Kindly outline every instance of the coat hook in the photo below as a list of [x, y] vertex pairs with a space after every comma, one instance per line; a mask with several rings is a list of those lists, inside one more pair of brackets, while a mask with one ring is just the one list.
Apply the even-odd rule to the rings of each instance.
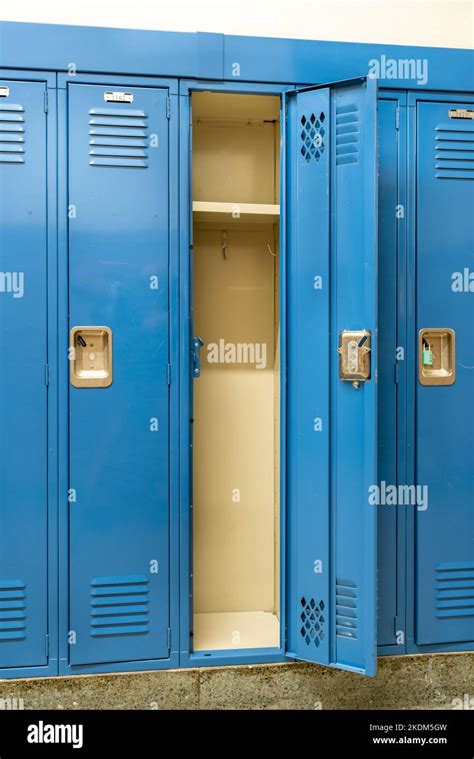
[[270, 254], [274, 257], [276, 257], [278, 256], [278, 252], [276, 252], [274, 253], [269, 243], [267, 243], [268, 250]]
[[222, 233], [222, 241], [221, 239], [222, 247], [222, 251], [224, 259], [227, 259], [227, 250], [228, 250], [226, 233], [224, 230]]

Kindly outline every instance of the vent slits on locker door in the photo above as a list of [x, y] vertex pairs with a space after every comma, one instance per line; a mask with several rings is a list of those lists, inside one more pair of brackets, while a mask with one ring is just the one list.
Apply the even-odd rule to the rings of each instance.
[[91, 583], [91, 635], [95, 637], [102, 636], [115, 636], [147, 633], [149, 629], [149, 586], [148, 579], [143, 575], [129, 575], [127, 576], [103, 577], [93, 579]]
[[474, 127], [463, 121], [462, 123], [438, 124], [435, 130], [435, 177], [441, 179], [458, 179], [465, 180], [474, 179]]
[[25, 112], [23, 106], [16, 104], [4, 103], [2, 98], [0, 101], [0, 163], [17, 164], [25, 164]]
[[0, 580], [0, 643], [15, 640], [23, 640], [26, 636], [26, 588], [25, 583], [20, 580]]
[[148, 167], [148, 117], [145, 111], [125, 108], [103, 108], [89, 110], [89, 159], [89, 165], [97, 167], [122, 168], [134, 168], [143, 169]]
[[436, 617], [441, 618], [446, 618], [474, 616], [474, 561], [437, 564], [436, 570], [436, 578], [435, 582], [436, 592]]
[[325, 145], [324, 141], [325, 131], [323, 124], [325, 120], [325, 115], [322, 111], [318, 117], [312, 112], [307, 118], [304, 114], [300, 119], [302, 130], [300, 134], [300, 139], [302, 143], [300, 151], [304, 160], [308, 163], [313, 159], [318, 162], [325, 149]]
[[336, 165], [357, 164], [359, 160], [359, 111], [357, 105], [347, 105], [336, 108]]
[[336, 635], [345, 638], [357, 639], [358, 633], [358, 600], [357, 587], [353, 582], [345, 580], [336, 580]]
[[317, 603], [314, 598], [307, 599], [303, 596], [300, 601], [302, 609], [300, 617], [302, 624], [300, 629], [300, 633], [306, 644], [309, 646], [313, 645], [318, 647], [324, 639], [324, 631], [325, 619], [323, 613], [325, 609], [325, 605], [322, 600]]

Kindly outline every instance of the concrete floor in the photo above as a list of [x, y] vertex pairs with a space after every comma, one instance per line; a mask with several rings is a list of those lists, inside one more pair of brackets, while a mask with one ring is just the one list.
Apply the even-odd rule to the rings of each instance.
[[474, 702], [474, 654], [456, 654], [431, 656], [379, 658], [379, 673], [375, 679], [310, 664], [288, 664], [230, 667], [123, 674], [28, 680], [0, 681], [0, 707], [8, 708], [10, 698], [16, 708], [35, 709], [337, 709], [452, 709], [455, 704]]

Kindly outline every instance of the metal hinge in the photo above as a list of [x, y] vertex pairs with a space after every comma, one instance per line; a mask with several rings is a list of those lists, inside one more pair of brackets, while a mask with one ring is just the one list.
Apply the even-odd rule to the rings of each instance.
[[200, 378], [200, 353], [201, 349], [204, 344], [203, 340], [199, 337], [194, 337], [192, 343], [192, 373], [194, 378]]
[[49, 658], [49, 634], [45, 635], [45, 654], [47, 659]]
[[47, 113], [48, 111], [49, 102], [48, 101], [48, 92], [47, 88], [44, 92], [44, 112]]
[[45, 364], [45, 384], [48, 388], [49, 384], [49, 364]]
[[400, 110], [398, 106], [396, 109], [396, 130], [399, 130], [400, 126]]
[[167, 364], [167, 384], [170, 385], [171, 385], [171, 364]]
[[166, 115], [167, 119], [170, 119], [171, 115], [171, 99], [172, 98], [168, 97], [166, 99]]
[[394, 618], [394, 634], [396, 637], [400, 629], [399, 626], [398, 619], [399, 619], [397, 615]]
[[168, 650], [171, 651], [171, 628], [168, 628], [167, 634]]

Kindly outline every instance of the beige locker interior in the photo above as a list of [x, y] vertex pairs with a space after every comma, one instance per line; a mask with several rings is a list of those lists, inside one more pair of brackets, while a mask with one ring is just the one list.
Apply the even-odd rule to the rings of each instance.
[[271, 647], [280, 646], [279, 599], [280, 518], [279, 463], [280, 434], [279, 221], [280, 102], [278, 97], [203, 92], [192, 95], [193, 153], [194, 334], [202, 338], [201, 377], [194, 382], [193, 490], [193, 565], [194, 600], [193, 649], [197, 651]]

